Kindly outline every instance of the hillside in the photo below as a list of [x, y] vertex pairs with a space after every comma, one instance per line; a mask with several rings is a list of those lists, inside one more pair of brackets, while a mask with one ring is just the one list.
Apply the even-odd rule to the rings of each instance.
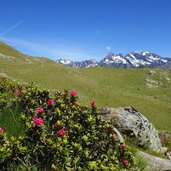
[[[171, 71], [166, 71], [154, 69], [131, 69], [127, 70], [123, 69], [101, 68], [78, 69], [74, 68], [69, 68], [58, 64], [52, 61], [48, 60], [42, 60], [38, 58], [33, 58], [29, 57], [31, 62], [23, 60], [17, 60], [14, 62], [5, 58], [0, 58], [0, 73], [14, 80], [24, 82], [34, 82], [40, 86], [40, 87], [47, 88], [53, 91], [67, 89], [71, 90], [75, 90], [78, 92], [80, 99], [79, 98], [81, 104], [89, 105], [86, 103], [93, 99], [96, 101], [98, 107], [109, 107], [132, 106], [145, 115], [158, 129], [171, 131], [171, 97]], [[15, 49], [10, 49], [7, 55], [14, 53]], [[0, 53], [4, 53], [3, 49]]]
[[0, 41], [0, 53], [4, 55], [13, 57], [18, 58], [22, 57], [20, 56], [25, 56], [23, 54], [11, 47]]
[[28, 55], [26, 55], [18, 51], [12, 47], [0, 41], [0, 60], [4, 60], [16, 62], [16, 61], [19, 62], [24, 62], [28, 63], [37, 62], [46, 62], [51, 61], [50, 59], [42, 57], [32, 57]]

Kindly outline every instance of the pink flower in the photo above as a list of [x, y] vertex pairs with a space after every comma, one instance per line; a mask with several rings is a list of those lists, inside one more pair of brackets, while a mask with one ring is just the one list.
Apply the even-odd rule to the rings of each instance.
[[90, 104], [93, 108], [95, 106], [96, 102], [94, 101], [90, 101]]
[[50, 99], [48, 102], [49, 107], [50, 106], [54, 106], [55, 104], [55, 103], [53, 99]]
[[124, 167], [127, 167], [128, 165], [128, 160], [125, 159], [123, 162], [124, 163]]
[[75, 91], [70, 91], [69, 93], [72, 97], [76, 97], [77, 96], [77, 92]]
[[42, 114], [44, 113], [44, 109], [42, 107], [38, 107], [40, 108], [37, 108], [37, 113]]
[[16, 90], [16, 94], [17, 96], [21, 96], [22, 95], [22, 91], [20, 90]]
[[125, 150], [126, 149], [126, 145], [124, 144], [121, 145], [122, 150]]
[[3, 131], [2, 127], [1, 129], [0, 127], [0, 135], [2, 135]]
[[114, 134], [112, 134], [111, 137], [113, 139], [115, 139], [116, 135]]
[[43, 119], [39, 118], [34, 118], [33, 120], [33, 124], [36, 126], [41, 127], [42, 126], [44, 122]]
[[56, 132], [58, 133], [57, 134], [61, 136], [62, 137], [64, 137], [66, 135], [66, 131], [64, 130], [60, 130]]

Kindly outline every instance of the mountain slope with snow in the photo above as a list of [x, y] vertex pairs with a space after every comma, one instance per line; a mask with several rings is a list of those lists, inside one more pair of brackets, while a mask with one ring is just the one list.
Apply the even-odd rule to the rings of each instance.
[[88, 60], [77, 62], [71, 61], [63, 59], [58, 60], [57, 63], [72, 67], [81, 68], [100, 67], [120, 68], [160, 68], [160, 66], [164, 65], [170, 61], [171, 61], [171, 59], [167, 58], [164, 58], [154, 53], [148, 52], [149, 51], [146, 51], [137, 53], [133, 52], [129, 53], [128, 54], [124, 56], [121, 54], [108, 53], [106, 57], [99, 62], [96, 61], [91, 59], [92, 60]]
[[93, 59], [82, 61], [78, 62], [80, 61], [76, 61], [76, 62], [65, 59], [60, 59], [56, 61], [57, 63], [71, 67], [80, 68], [89, 68], [98, 66], [98, 65], [97, 61]]

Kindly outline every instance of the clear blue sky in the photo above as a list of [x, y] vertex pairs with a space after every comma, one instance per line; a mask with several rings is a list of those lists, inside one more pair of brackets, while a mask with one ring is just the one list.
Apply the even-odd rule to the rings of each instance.
[[131, 51], [143, 51], [145, 50], [154, 52], [164, 57], [171, 57], [171, 0], [0, 0], [0, 40], [9, 44], [26, 54], [37, 56], [45, 56], [54, 59], [65, 58], [73, 60], [81, 60], [93, 58], [99, 60], [105, 57], [108, 52], [128, 54]]

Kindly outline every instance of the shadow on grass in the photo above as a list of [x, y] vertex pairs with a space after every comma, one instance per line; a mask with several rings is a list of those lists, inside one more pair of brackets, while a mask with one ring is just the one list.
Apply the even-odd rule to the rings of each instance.
[[4, 111], [0, 111], [0, 127], [2, 127], [9, 135], [16, 136], [22, 135], [23, 132], [20, 121], [20, 110], [19, 106], [15, 106], [2, 110]]

